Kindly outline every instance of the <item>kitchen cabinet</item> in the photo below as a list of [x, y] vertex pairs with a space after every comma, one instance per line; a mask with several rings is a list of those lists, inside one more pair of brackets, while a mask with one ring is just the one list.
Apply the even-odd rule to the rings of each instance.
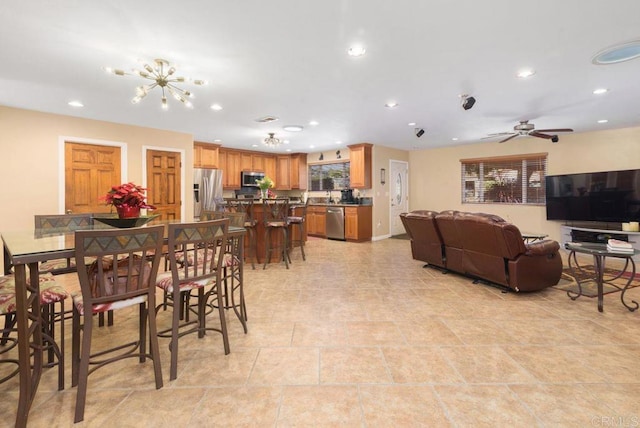
[[251, 153], [245, 152], [241, 152], [240, 155], [240, 171], [254, 171], [253, 166], [253, 157]]
[[230, 189], [239, 189], [241, 186], [240, 179], [241, 181], [241, 163], [240, 152], [225, 150], [219, 153], [221, 158], [224, 158], [225, 163], [222, 165], [223, 173], [223, 188]]
[[307, 235], [311, 235], [315, 236], [326, 237], [326, 206], [308, 206], [307, 213], [306, 224], [307, 222]]
[[307, 189], [307, 155], [302, 153], [291, 154], [290, 171], [291, 189], [299, 189], [303, 190]]
[[366, 189], [370, 189], [372, 182], [371, 178], [372, 174], [372, 144], [366, 143], [362, 143], [354, 145], [349, 145], [350, 152], [349, 156], [350, 166], [350, 188]]
[[276, 169], [275, 188], [278, 190], [291, 190], [291, 174], [290, 169], [291, 159], [290, 155], [276, 155]]
[[261, 154], [252, 154], [252, 170], [254, 171], [265, 172], [265, 160], [266, 156]]
[[372, 206], [347, 206], [345, 209], [345, 240], [350, 241], [359, 242], [371, 240], [372, 234]]
[[266, 155], [264, 158], [264, 171], [266, 176], [272, 178], [272, 177], [276, 177], [276, 157], [272, 155]]
[[219, 157], [219, 151], [220, 145], [201, 142], [194, 142], [194, 168], [220, 168]]

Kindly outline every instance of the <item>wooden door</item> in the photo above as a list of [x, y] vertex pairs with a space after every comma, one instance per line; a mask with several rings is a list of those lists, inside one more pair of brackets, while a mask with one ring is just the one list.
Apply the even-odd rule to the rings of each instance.
[[180, 154], [176, 152], [149, 150], [147, 153], [147, 202], [157, 208], [151, 213], [160, 215], [159, 220], [179, 220], [181, 211], [181, 163]]
[[120, 147], [87, 144], [70, 142], [65, 142], [65, 212], [78, 213], [103, 213], [112, 211], [110, 207], [98, 198], [105, 195], [113, 186], [121, 184], [121, 152]]

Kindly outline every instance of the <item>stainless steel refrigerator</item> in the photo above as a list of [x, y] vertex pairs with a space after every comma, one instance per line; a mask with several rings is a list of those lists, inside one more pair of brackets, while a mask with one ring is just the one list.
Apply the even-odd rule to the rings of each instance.
[[223, 171], [215, 169], [207, 169], [195, 168], [194, 173], [194, 219], [198, 221], [202, 211], [213, 211], [224, 202], [223, 195], [223, 184], [222, 177]]

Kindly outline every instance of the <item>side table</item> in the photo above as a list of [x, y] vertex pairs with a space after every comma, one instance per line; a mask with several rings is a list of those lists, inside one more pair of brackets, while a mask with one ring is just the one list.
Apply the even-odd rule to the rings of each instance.
[[[586, 281], [595, 281], [597, 285], [598, 311], [603, 313], [603, 284], [606, 283], [622, 291], [621, 294], [621, 302], [628, 310], [632, 312], [638, 309], [640, 305], [636, 301], [632, 300], [633, 306], [626, 303], [624, 299], [625, 294], [631, 283], [635, 278], [636, 268], [635, 263], [632, 257], [638, 253], [637, 249], [630, 253], [613, 252], [609, 251], [606, 244], [594, 243], [582, 243], [572, 242], [565, 244], [565, 248], [571, 251], [568, 260], [569, 267], [578, 285], [578, 292], [567, 291], [567, 294], [573, 301], [582, 295], [582, 286], [581, 282], [586, 282], [577, 279], [576, 270], [583, 271], [583, 268], [579, 266], [576, 255], [576, 253], [580, 253], [592, 255], [594, 264], [595, 274], [595, 278]], [[620, 258], [625, 260], [625, 264], [622, 270], [612, 278], [604, 280], [604, 272], [606, 257]], [[623, 288], [611, 282], [622, 277], [631, 266], [630, 277]]]

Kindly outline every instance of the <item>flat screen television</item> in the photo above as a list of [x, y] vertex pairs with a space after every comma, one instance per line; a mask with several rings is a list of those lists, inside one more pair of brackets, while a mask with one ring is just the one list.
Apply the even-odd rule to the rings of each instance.
[[609, 171], [546, 176], [546, 208], [547, 220], [610, 222], [640, 221], [640, 170], [622, 170], [618, 171]]

